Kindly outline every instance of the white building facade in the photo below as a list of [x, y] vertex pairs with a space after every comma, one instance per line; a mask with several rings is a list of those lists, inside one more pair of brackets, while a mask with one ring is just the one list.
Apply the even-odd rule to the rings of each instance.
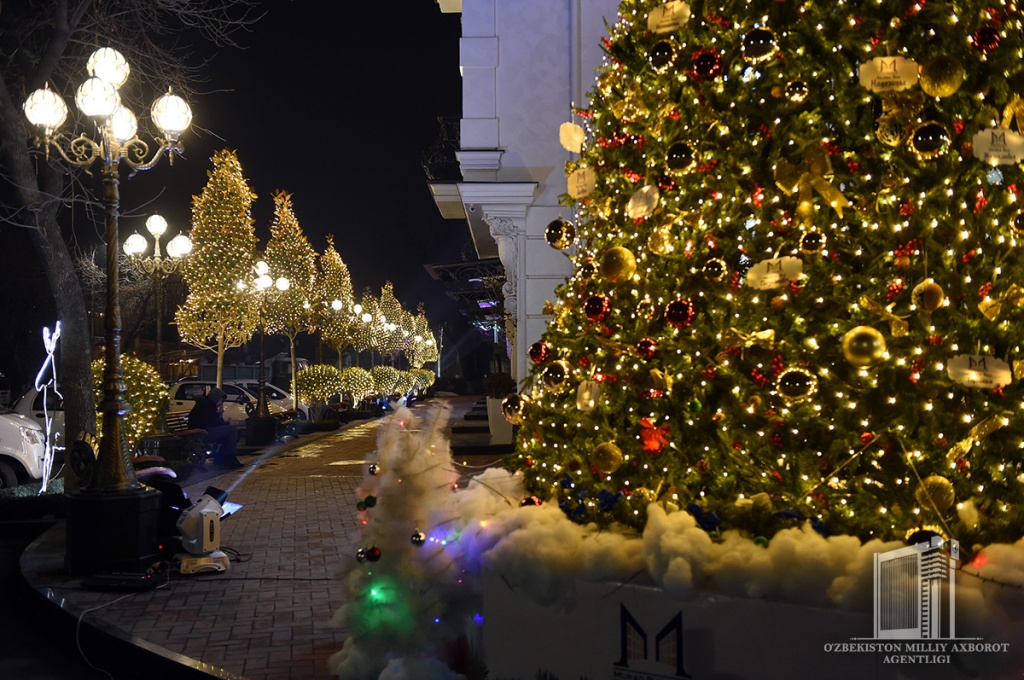
[[566, 192], [565, 163], [574, 157], [559, 144], [558, 126], [571, 119], [572, 104], [584, 105], [603, 55], [600, 38], [607, 33], [604, 22], [616, 21], [616, 0], [437, 0], [443, 12], [461, 12], [460, 64], [463, 78], [463, 105], [458, 156], [463, 181], [429, 185], [443, 216], [468, 221], [479, 258], [500, 257], [507, 278], [502, 289], [507, 317], [506, 328], [513, 376], [520, 381], [529, 371], [527, 350], [544, 332], [548, 318], [543, 312], [546, 301], [554, 299], [554, 289], [573, 271], [564, 252], [551, 248], [544, 239], [546, 224], [560, 217], [571, 219], [571, 210], [559, 205], [559, 197]]

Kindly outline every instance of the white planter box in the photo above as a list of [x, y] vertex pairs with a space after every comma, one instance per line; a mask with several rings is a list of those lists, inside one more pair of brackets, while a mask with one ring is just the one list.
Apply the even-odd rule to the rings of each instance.
[[[561, 680], [667, 680], [676, 678], [750, 680], [792, 680], [796, 678], [827, 678], [831, 680], [921, 679], [964, 680], [971, 677], [1002, 678], [1019, 677], [1020, 653], [1024, 643], [1010, 631], [1003, 639], [873, 640], [871, 611], [853, 612], [772, 601], [700, 594], [689, 600], [673, 599], [658, 588], [619, 583], [575, 582], [564, 606], [543, 607], [514, 590], [505, 577], [489, 571], [484, 574], [484, 607], [483, 646], [489, 677], [505, 680], [535, 680], [545, 672]], [[949, 654], [954, 643], [1009, 643], [1006, 652]]]
[[513, 425], [505, 419], [501, 409], [502, 399], [487, 397], [487, 411], [491, 445], [506, 445], [513, 443]]

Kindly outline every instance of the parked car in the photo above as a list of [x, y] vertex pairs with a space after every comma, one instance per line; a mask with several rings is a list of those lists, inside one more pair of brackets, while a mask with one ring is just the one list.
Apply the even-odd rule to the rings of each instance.
[[46, 407], [44, 411], [43, 392], [31, 387], [15, 401], [11, 408], [15, 412], [37, 423], [44, 432], [46, 427], [45, 417], [47, 412], [51, 420], [50, 432], [55, 438], [53, 445], [56, 451], [64, 450], [66, 441], [63, 402], [62, 398], [52, 389], [46, 390]]
[[[265, 388], [268, 404], [275, 404], [280, 407], [283, 411], [289, 411], [295, 409], [295, 401], [292, 395], [286, 390], [269, 383], [265, 383]], [[255, 380], [234, 380], [228, 382], [242, 386], [246, 390], [257, 397], [259, 393], [259, 383]], [[297, 417], [300, 419], [307, 419], [309, 407], [302, 403], [297, 410]]]
[[[238, 383], [226, 381], [220, 386], [226, 395], [223, 417], [228, 421], [240, 427], [244, 427], [250, 410], [256, 407], [257, 396]], [[170, 411], [191, 410], [197, 397], [207, 393], [216, 385], [216, 381], [206, 381], [193, 378], [185, 378], [174, 383], [169, 387], [170, 405]], [[279, 413], [288, 410], [269, 400], [268, 407], [272, 414]]]
[[42, 428], [34, 421], [19, 413], [0, 413], [0, 488], [12, 487], [22, 483], [41, 479], [43, 474], [44, 440]]

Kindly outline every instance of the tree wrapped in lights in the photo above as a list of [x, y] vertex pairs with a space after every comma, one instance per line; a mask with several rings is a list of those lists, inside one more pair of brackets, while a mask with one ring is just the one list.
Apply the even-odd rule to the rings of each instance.
[[557, 502], [572, 519], [643, 526], [648, 502], [691, 512], [709, 532], [737, 529], [762, 537], [807, 520], [819, 531], [898, 539], [925, 528], [970, 544], [1018, 539], [1024, 522], [1022, 459], [1024, 267], [1020, 246], [1024, 116], [1021, 15], [1013, 4], [974, 2], [781, 3], [773, 0], [699, 3], [626, 0], [605, 44], [607, 56], [581, 123], [563, 126], [563, 145], [581, 154], [567, 165], [570, 215], [547, 226], [547, 243], [572, 253], [575, 272], [559, 289], [547, 332], [530, 350], [532, 389], [505, 404], [507, 415], [523, 422], [513, 465], [524, 473], [531, 492]]
[[[156, 433], [161, 430], [164, 417], [168, 409], [169, 401], [166, 384], [153, 366], [131, 355], [121, 355], [123, 377], [126, 389], [124, 397], [130, 408], [123, 418], [123, 428], [126, 445], [130, 451], [134, 451], [139, 441], [144, 437]], [[103, 400], [103, 375], [106, 361], [102, 357], [91, 364], [93, 394], [97, 407]], [[101, 410], [97, 408], [97, 414], [101, 428], [103, 415]]]
[[316, 254], [306, 238], [294, 213], [290, 194], [279, 190], [274, 196], [275, 212], [265, 256], [274, 276], [287, 278], [290, 284], [288, 288], [266, 299], [265, 320], [268, 332], [285, 335], [289, 339], [292, 381], [291, 390], [297, 395], [297, 365], [295, 339], [300, 332], [310, 331], [315, 322], [315, 311], [312, 302], [315, 298]]
[[340, 373], [341, 377], [341, 384], [340, 389], [341, 393], [349, 395], [354, 404], [358, 403], [374, 392], [374, 379], [370, 372], [365, 369], [358, 367], [351, 367], [342, 370]]
[[327, 236], [328, 247], [318, 260], [314, 299], [319, 313], [315, 323], [321, 334], [322, 339], [338, 353], [339, 365], [340, 369], [342, 351], [353, 344], [353, 325], [359, 321], [354, 308], [355, 302], [349, 269], [334, 246], [332, 235]]
[[358, 318], [354, 320], [351, 332], [351, 346], [358, 352], [375, 350], [377, 346], [376, 318], [380, 300], [372, 294], [367, 288], [361, 297], [356, 314]]
[[200, 195], [193, 197], [191, 238], [194, 249], [181, 273], [189, 291], [185, 303], [176, 311], [176, 322], [183, 342], [217, 352], [217, 385], [222, 383], [224, 353], [227, 348], [240, 346], [250, 339], [259, 322], [258, 301], [237, 285], [251, 277], [256, 240], [250, 209], [255, 196], [242, 173], [242, 169], [235, 152], [222, 149], [213, 155], [213, 170], [208, 172], [209, 179]]
[[373, 391], [377, 394], [386, 397], [398, 392], [400, 384], [399, 370], [389, 365], [379, 365], [373, 367], [370, 372], [373, 382]]
[[413, 368], [408, 372], [415, 378], [415, 389], [422, 392], [428, 389], [436, 381], [436, 374], [431, 370], [419, 368]]
[[296, 394], [301, 402], [307, 403], [322, 411], [331, 397], [342, 392], [344, 386], [340, 370], [334, 366], [321, 364], [316, 364], [300, 370], [296, 377], [297, 390]]
[[421, 305], [415, 315], [410, 315], [410, 326], [408, 339], [404, 352], [410, 366], [414, 368], [421, 368], [424, 364], [438, 360], [438, 346]]
[[383, 356], [395, 356], [405, 348], [411, 322], [411, 317], [403, 308], [395, 296], [391, 282], [387, 280], [382, 287], [373, 324], [374, 330], [374, 348]]

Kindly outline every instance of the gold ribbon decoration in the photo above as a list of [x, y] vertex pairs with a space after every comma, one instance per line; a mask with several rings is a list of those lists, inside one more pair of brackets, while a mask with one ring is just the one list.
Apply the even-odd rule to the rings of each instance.
[[1009, 418], [1005, 415], [993, 415], [981, 421], [970, 430], [965, 438], [951, 447], [947, 453], [947, 461], [952, 463], [959, 459], [964, 458], [969, 454], [974, 445], [978, 444], [984, 438], [1007, 425]]
[[924, 93], [916, 89], [913, 93], [887, 92], [882, 99], [882, 114], [876, 122], [876, 136], [882, 143], [892, 147], [896, 147], [905, 142], [913, 121], [924, 106]]
[[1024, 133], [1024, 101], [1019, 95], [1014, 94], [1004, 109], [1001, 122], [1000, 127], [1008, 130], [1015, 120], [1018, 132]]
[[979, 311], [990, 321], [996, 321], [1000, 315], [1004, 304], [1010, 304], [1018, 306], [1024, 306], [1024, 288], [1016, 284], [1012, 284], [1005, 290], [994, 297], [987, 297], [978, 304]]
[[771, 350], [774, 346], [775, 334], [774, 329], [770, 329], [746, 333], [735, 328], [731, 327], [724, 333], [723, 341], [727, 350], [718, 354], [716, 359], [721, 362], [728, 357], [728, 350], [739, 348], [742, 350], [756, 346]]
[[867, 295], [863, 295], [859, 300], [859, 304], [869, 312], [876, 315], [889, 322], [893, 337], [902, 337], [907, 334], [909, 328], [909, 324], [904, 317], [900, 317], [896, 315], [887, 307], [871, 299]]
[[827, 180], [833, 174], [828, 154], [816, 143], [805, 148], [803, 161], [798, 165], [785, 161], [779, 161], [774, 168], [774, 176], [777, 186], [788, 195], [798, 193], [798, 203], [796, 215], [802, 224], [810, 227], [813, 223], [813, 195], [815, 191], [842, 217], [842, 211], [851, 205], [844, 195]]
[[674, 381], [672, 376], [658, 369], [650, 369], [649, 373], [651, 385], [656, 389], [661, 389], [670, 392]]

